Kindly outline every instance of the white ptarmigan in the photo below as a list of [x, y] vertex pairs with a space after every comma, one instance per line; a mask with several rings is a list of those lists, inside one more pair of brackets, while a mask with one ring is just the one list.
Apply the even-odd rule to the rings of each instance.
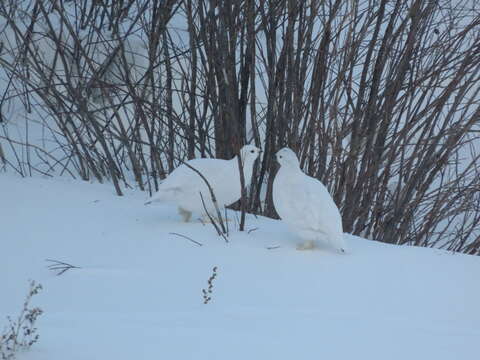
[[295, 153], [290, 148], [283, 148], [276, 153], [276, 158], [280, 166], [273, 183], [273, 200], [276, 211], [280, 217], [304, 242], [297, 246], [297, 250], [309, 250], [314, 249], [318, 240], [323, 240], [341, 252], [345, 252], [346, 248], [343, 237], [343, 230], [340, 212], [325, 186], [318, 180], [303, 173], [300, 167], [299, 161]]
[[[167, 202], [177, 204], [179, 213], [182, 217], [183, 221], [188, 222], [191, 218], [193, 212], [197, 213], [205, 217], [205, 207], [211, 216], [216, 216], [215, 208], [211, 198], [210, 192], [205, 182], [198, 173], [193, 170], [186, 165], [187, 164], [198, 171], [205, 177], [212, 188], [216, 198], [218, 206], [222, 209], [240, 199], [241, 193], [240, 175], [237, 156], [230, 160], [208, 158], [192, 159], [174, 169], [168, 176], [159, 186], [159, 190], [151, 197], [147, 203], [156, 202]], [[245, 181], [245, 186], [250, 185], [254, 163], [260, 153], [260, 149], [252, 145], [245, 145], [240, 151], [240, 157], [242, 161]], [[205, 203], [204, 209], [201, 197]]]

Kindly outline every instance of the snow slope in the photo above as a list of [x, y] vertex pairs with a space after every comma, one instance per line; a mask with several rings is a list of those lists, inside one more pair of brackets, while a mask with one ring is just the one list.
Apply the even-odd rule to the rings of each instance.
[[[217, 236], [212, 226], [195, 223], [183, 224], [172, 206], [143, 206], [147, 194], [132, 190], [123, 197], [115, 197], [112, 186], [60, 179], [24, 179], [0, 173], [0, 330], [6, 323], [5, 316], [17, 314], [26, 293], [29, 279], [38, 280], [45, 288], [34, 300], [45, 311], [38, 323], [40, 339], [31, 350], [18, 356], [22, 360], [225, 359], [473, 359], [478, 357], [478, 343], [480, 339], [480, 258], [432, 249], [392, 246], [345, 235], [350, 254], [341, 255], [326, 249], [309, 252], [295, 251], [295, 238], [280, 221], [249, 217], [247, 223], [248, 232], [240, 233], [232, 229], [229, 245]], [[46, 258], [61, 260], [82, 267], [57, 276], [47, 269]], [[218, 277], [214, 280], [212, 301], [204, 305], [201, 290], [205, 288], [214, 266], [218, 266]], [[204, 244], [200, 246], [170, 232], [182, 234]]]

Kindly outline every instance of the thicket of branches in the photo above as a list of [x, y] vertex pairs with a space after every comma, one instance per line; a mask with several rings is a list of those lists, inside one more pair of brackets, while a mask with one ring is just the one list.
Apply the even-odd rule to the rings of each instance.
[[[325, 183], [341, 209], [345, 231], [391, 243], [433, 246], [474, 254], [480, 253], [480, 179], [478, 166], [480, 38], [480, 6], [473, 0], [326, 0], [219, 0], [122, 0], [118, 1], [4, 0], [0, 5], [3, 36], [0, 51], [0, 65], [6, 85], [0, 99], [3, 132], [0, 136], [0, 159], [20, 174], [66, 172], [84, 179], [111, 180], [120, 196], [123, 186], [135, 185], [153, 192], [159, 183], [183, 159], [204, 156], [231, 158], [245, 142], [254, 143], [264, 149], [249, 194], [248, 211], [275, 217], [271, 194], [276, 165], [272, 154], [285, 145], [297, 151], [304, 171]], [[19, 101], [40, 120], [44, 131], [56, 144], [55, 150], [27, 140], [19, 141], [9, 135], [8, 107], [11, 101]]]

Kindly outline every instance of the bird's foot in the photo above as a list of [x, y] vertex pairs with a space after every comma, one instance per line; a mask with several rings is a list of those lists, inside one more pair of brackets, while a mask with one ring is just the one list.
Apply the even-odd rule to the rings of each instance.
[[192, 216], [192, 212], [186, 210], [180, 207], [178, 209], [178, 213], [181, 215], [183, 223], [184, 222], [189, 222]]
[[315, 249], [315, 242], [312, 240], [310, 240], [305, 242], [301, 244], [298, 244], [296, 248], [296, 249], [300, 251], [311, 250]]

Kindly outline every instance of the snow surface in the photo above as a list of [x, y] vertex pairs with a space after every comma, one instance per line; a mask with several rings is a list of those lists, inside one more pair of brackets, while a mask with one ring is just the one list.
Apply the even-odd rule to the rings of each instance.
[[[230, 243], [226, 244], [215, 232], [212, 226], [199, 223], [182, 223], [173, 206], [143, 206], [147, 194], [132, 190], [123, 197], [115, 196], [112, 186], [61, 179], [20, 178], [0, 173], [0, 329], [7, 324], [5, 317], [17, 315], [26, 294], [29, 278], [40, 282], [45, 289], [33, 299], [45, 312], [38, 321], [39, 342], [17, 358], [21, 360], [223, 359], [477, 359], [480, 336], [480, 258], [432, 249], [394, 246], [345, 235], [350, 254], [341, 255], [327, 249], [305, 252], [295, 251], [296, 238], [282, 222], [263, 218], [248, 217], [246, 233], [235, 231], [235, 221], [230, 221]], [[61, 260], [82, 267], [57, 276], [47, 269], [46, 258]], [[212, 302], [203, 305], [202, 292], [214, 266], [218, 266], [218, 276], [214, 281]], [[182, 234], [204, 244], [200, 246], [170, 232]]]

